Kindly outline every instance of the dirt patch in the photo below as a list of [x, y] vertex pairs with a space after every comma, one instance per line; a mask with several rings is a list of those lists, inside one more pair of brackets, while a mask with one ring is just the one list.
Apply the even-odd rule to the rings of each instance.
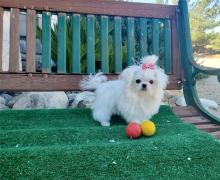
[[220, 68], [220, 54], [216, 54], [214, 55], [198, 55], [196, 59], [196, 62], [201, 65], [203, 66], [216, 68]]

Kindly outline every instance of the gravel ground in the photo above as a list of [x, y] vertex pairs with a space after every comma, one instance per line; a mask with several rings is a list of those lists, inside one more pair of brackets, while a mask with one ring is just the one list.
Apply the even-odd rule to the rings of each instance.
[[[210, 109], [209, 111], [216, 116], [220, 118], [220, 81], [219, 83], [216, 76], [208, 76], [208, 77], [197, 81], [196, 87], [198, 94], [200, 98], [206, 98], [204, 99], [214, 100], [219, 106], [217, 110], [214, 110]], [[208, 55], [204, 56], [204, 55], [197, 58], [197, 63], [203, 66], [209, 67], [220, 68], [220, 54], [216, 54], [218, 55]], [[174, 91], [167, 91], [168, 95], [168, 96], [172, 97], [172, 96], [176, 97], [180, 97], [184, 95], [183, 94], [182, 91], [172, 90]], [[176, 106], [176, 100], [174, 100], [171, 99], [173, 98], [167, 100], [169, 105], [174, 106]]]
[[[219, 83], [216, 76], [209, 76], [208, 78], [202, 79], [197, 81], [196, 87], [199, 97], [202, 98], [212, 100], [216, 102], [219, 106], [217, 110], [210, 109], [209, 111], [216, 116], [220, 118], [220, 81]], [[170, 90], [166, 91], [165, 102], [171, 106], [176, 106], [176, 98], [171, 98], [174, 97], [182, 97], [183, 95], [182, 91], [178, 90], [176, 90], [168, 91]]]
[[219, 106], [217, 111], [213, 110], [209, 110], [213, 113], [218, 117], [220, 118], [220, 81], [219, 83], [216, 76], [209, 76], [208, 78], [204, 79], [198, 81], [196, 86], [197, 88], [198, 93], [199, 97], [209, 99], [214, 100]]
[[[219, 107], [217, 111], [211, 110], [210, 111], [220, 118], [220, 83], [217, 79], [216, 76], [210, 76], [206, 79], [203, 79], [197, 82], [197, 89], [199, 96], [204, 98], [213, 100], [218, 103]], [[220, 68], [220, 54], [217, 54], [213, 55], [205, 55], [198, 58], [197, 57], [197, 62], [202, 65], [204, 66], [216, 68]]]
[[210, 77], [197, 81], [197, 90], [199, 94], [201, 97], [211, 99], [215, 101], [220, 105], [220, 81], [219, 83], [216, 76], [208, 76]]

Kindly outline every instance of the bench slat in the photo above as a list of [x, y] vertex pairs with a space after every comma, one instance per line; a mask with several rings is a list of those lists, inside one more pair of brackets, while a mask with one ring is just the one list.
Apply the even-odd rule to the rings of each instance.
[[215, 131], [217, 132], [210, 132], [210, 134], [214, 136], [216, 139], [220, 140], [220, 131]]
[[43, 12], [42, 17], [42, 72], [44, 73], [51, 72], [51, 13], [47, 12]]
[[171, 33], [172, 47], [171, 45], [172, 51], [172, 57], [173, 61], [172, 62], [173, 68], [173, 72], [175, 75], [180, 77], [181, 75], [180, 63], [180, 59], [179, 55], [180, 55], [179, 49], [178, 36], [177, 27], [177, 23], [175, 19], [172, 19], [171, 22]]
[[164, 23], [164, 48], [165, 52], [164, 67], [166, 74], [172, 74], [172, 63], [171, 48], [171, 35], [170, 22], [169, 20], [165, 20]]
[[[147, 54], [148, 43], [147, 45], [148, 37], [148, 20], [145, 16], [118, 16], [115, 12], [113, 17], [108, 17], [109, 13], [100, 16], [96, 18], [96, 13], [85, 13], [80, 11], [84, 20], [84, 15], [85, 17], [86, 32], [85, 37], [87, 41], [83, 50], [86, 50], [87, 59], [85, 67], [87, 68], [87, 73], [94, 73], [99, 66], [99, 63], [96, 64], [96, 52], [100, 53], [101, 55], [101, 64], [102, 71], [109, 73], [109, 40], [111, 41], [112, 39], [108, 39], [109, 29], [109, 21], [113, 18], [113, 42], [110, 46], [113, 47], [114, 61], [113, 72], [120, 73], [125, 65], [124, 62], [125, 58], [123, 49], [127, 45], [126, 61], [128, 65], [132, 64], [136, 49], [139, 57], [139, 49], [142, 56]], [[35, 6], [32, 6], [30, 11], [36, 11], [42, 14], [42, 46], [43, 51], [42, 62], [42, 73], [45, 74], [51, 73], [51, 59], [52, 59], [57, 62], [58, 73], [62, 74], [67, 72], [67, 65], [71, 65], [71, 72], [76, 73], [81, 73], [81, 57], [80, 52], [81, 48], [80, 43], [80, 33], [85, 29], [80, 29], [80, 14], [69, 14], [72, 19], [72, 53], [71, 62], [66, 62], [66, 27], [67, 13], [72, 11], [71, 4], [75, 4], [64, 0], [63, 3], [69, 3], [69, 10], [59, 11], [56, 9], [51, 9], [49, 4], [45, 4], [52, 1], [47, 1], [41, 4], [44, 4], [43, 11], [38, 11]], [[165, 67], [166, 73], [172, 75], [169, 85], [167, 89], [180, 89], [182, 85], [177, 83], [177, 82], [181, 77], [179, 58], [179, 51], [175, 52], [171, 52], [175, 47], [178, 51], [178, 40], [176, 22], [176, 12], [172, 16], [166, 15], [163, 20], [155, 16], [150, 20], [152, 27], [152, 48], [149, 53], [153, 53], [159, 55], [161, 37], [159, 36], [162, 27], [161, 24], [164, 23], [164, 33], [165, 39], [164, 43], [165, 47], [170, 47], [170, 41], [172, 44], [172, 48], [165, 49], [165, 56], [161, 59], [165, 59]], [[135, 10], [133, 6], [137, 7], [141, 10], [146, 11], [152, 6], [148, 4], [138, 4], [128, 2], [122, 3], [99, 0], [86, 1], [80, 2], [76, 0], [76, 4], [81, 5], [84, 9], [89, 3], [91, 8], [98, 8], [101, 2], [112, 5], [113, 4], [117, 10], [116, 4], [121, 7], [117, 8], [124, 8], [128, 6], [131, 8], [125, 11]], [[51, 58], [51, 39], [53, 36], [51, 29], [51, 13], [55, 13], [58, 12], [58, 38], [57, 36], [58, 43], [57, 47], [58, 55], [57, 59], [53, 57]], [[124, 19], [127, 19], [127, 42], [122, 36], [122, 29], [124, 33]], [[136, 29], [140, 30], [138, 40], [140, 40], [140, 47], [136, 47], [135, 44], [136, 39], [135, 32]], [[100, 33], [97, 37], [96, 26], [98, 26], [99, 20], [101, 20], [100, 29]], [[28, 71], [29, 72], [34, 73], [34, 65], [32, 64]], [[170, 6], [175, 11], [177, 6]], [[56, 1], [55, 4], [61, 4], [61, 1]], [[156, 5], [154, 6], [159, 8], [162, 6]], [[98, 37], [101, 41], [95, 41]], [[21, 10], [26, 9], [26, 7], [22, 7]], [[141, 5], [146, 5], [145, 9]], [[138, 24], [136, 24], [136, 20], [139, 20]], [[16, 5], [20, 2], [14, 2]], [[30, 0], [33, 4], [35, 1]], [[96, 51], [100, 48], [100, 52]], [[136, 25], [141, 26], [136, 28]], [[83, 55], [83, 60], [86, 59]], [[32, 58], [34, 55], [32, 51]], [[78, 13], [76, 10], [74, 13]], [[110, 12], [109, 8], [107, 11]], [[169, 27], [171, 26], [172, 30]]]
[[[27, 73], [14, 73], [6, 74], [8, 73], [4, 73], [0, 75], [0, 84], [1, 90], [7, 90], [5, 91], [15, 90], [15, 89], [19, 91], [61, 91], [76, 90], [80, 90], [79, 85], [80, 80], [82, 80], [82, 76], [81, 75], [65, 74], [55, 74]], [[112, 79], [116, 79], [119, 77], [116, 75], [108, 75], [108, 78]]]
[[147, 55], [148, 54], [147, 49], [148, 48], [147, 45], [147, 19], [145, 18], [140, 18], [139, 22], [140, 24], [140, 49], [141, 57], [143, 57]]
[[81, 39], [80, 36], [81, 38], [80, 28], [81, 30], [80, 26], [80, 22], [81, 18], [79, 14], [73, 14], [72, 17], [72, 36], [73, 40], [72, 51], [73, 55], [72, 53], [72, 72], [75, 73], [81, 73], [81, 64], [80, 60], [81, 58], [80, 56], [81, 52], [80, 43]]
[[58, 36], [57, 43], [58, 41], [57, 48], [57, 54], [58, 52], [57, 61], [57, 72], [60, 73], [65, 73], [66, 71], [66, 14], [64, 13], [59, 13], [58, 16]]
[[20, 11], [21, 10], [12, 8], [11, 10], [10, 23], [10, 44], [9, 61], [9, 71], [12, 72], [19, 72], [19, 15]]
[[197, 111], [194, 107], [190, 106], [186, 107], [174, 107], [173, 110], [183, 121], [183, 122], [188, 123], [195, 125], [195, 127], [203, 131], [207, 132], [213, 136], [217, 139], [220, 139], [220, 127], [218, 124], [214, 124], [208, 119], [197, 112]]
[[115, 68], [115, 72], [117, 73], [122, 71], [122, 40], [121, 23], [121, 17], [114, 17], [114, 54]]
[[141, 3], [133, 3], [120, 1], [98, 0], [64, 0], [60, 1], [48, 0], [24, 0], [20, 1], [0, 0], [0, 7], [11, 7], [25, 9], [31, 9], [33, 8], [37, 10], [44, 11], [44, 10], [56, 12], [64, 12], [77, 13], [94, 14], [122, 16], [140, 17], [159, 18], [171, 18], [175, 16], [177, 5], [160, 5]]
[[153, 53], [158, 56], [159, 56], [159, 20], [157, 19], [153, 19], [152, 22], [152, 31], [153, 35], [152, 33], [153, 43]]
[[181, 118], [184, 122], [189, 123], [196, 125], [203, 124], [207, 124], [211, 122], [209, 120], [204, 118], [201, 116], [194, 116], [192, 117], [183, 117]]
[[[79, 83], [83, 76], [84, 75], [64, 74], [52, 74], [30, 73], [1, 73], [0, 76], [0, 86], [2, 91], [9, 91], [13, 90], [22, 91], [54, 91], [63, 90], [68, 91], [75, 90], [79, 90]], [[168, 89], [176, 89], [176, 77], [171, 75], [170, 78], [170, 82], [167, 88]], [[111, 74], [107, 74], [108, 78], [113, 79], [117, 79], [119, 75]]]
[[3, 13], [3, 8], [0, 7], [0, 71], [2, 71], [2, 56], [3, 54], [2, 55], [3, 49], [3, 15], [4, 11]]
[[134, 60], [133, 60], [135, 56], [135, 38], [134, 33], [135, 29], [134, 24], [134, 18], [127, 18], [127, 65], [132, 65]]
[[108, 43], [108, 17], [106, 16], [101, 16], [101, 52], [102, 68], [102, 72], [107, 73], [109, 72], [109, 55], [108, 48], [109, 50]]
[[181, 117], [181, 118], [185, 117], [200, 116], [201, 116], [200, 114], [194, 107], [190, 106], [184, 107], [177, 106], [172, 108], [173, 111], [176, 115]]
[[204, 131], [209, 132], [213, 132], [220, 131], [220, 126], [215, 124], [210, 124], [212, 123], [208, 124], [204, 124], [196, 125], [197, 128]]
[[95, 16], [93, 15], [87, 15], [87, 73], [94, 73], [95, 71]]
[[36, 11], [34, 10], [29, 10], [28, 8], [27, 12], [26, 21], [26, 35], [27, 45], [26, 64], [26, 72], [34, 72], [36, 71], [35, 60], [35, 45], [36, 27]]

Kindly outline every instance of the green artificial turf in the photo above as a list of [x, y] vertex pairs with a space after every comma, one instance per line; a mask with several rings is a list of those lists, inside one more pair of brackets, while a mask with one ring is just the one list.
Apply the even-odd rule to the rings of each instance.
[[181, 179], [220, 179], [220, 143], [209, 135], [196, 129], [194, 126], [182, 123], [171, 111], [168, 106], [162, 106], [159, 113], [152, 118], [156, 125], [157, 131], [155, 135], [151, 137], [142, 137], [136, 140], [128, 139], [125, 134], [125, 129], [126, 125], [122, 119], [118, 117], [113, 117], [111, 127], [102, 127], [92, 119], [90, 110], [85, 109], [45, 110], [24, 110], [0, 111], [0, 179], [96, 179]]

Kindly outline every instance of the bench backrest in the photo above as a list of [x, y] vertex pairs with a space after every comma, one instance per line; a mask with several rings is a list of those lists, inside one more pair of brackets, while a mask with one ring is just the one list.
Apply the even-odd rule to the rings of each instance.
[[[9, 63], [9, 71], [3, 71], [0, 68], [0, 90], [13, 91], [43, 91], [66, 90], [79, 90], [79, 83], [84, 73], [94, 73], [99, 69], [108, 74], [110, 78], [115, 78], [118, 73], [125, 67], [132, 64], [136, 58], [138, 59], [148, 54], [157, 54], [160, 58], [160, 65], [164, 67], [165, 71], [169, 76], [170, 82], [167, 89], [179, 89], [182, 87], [181, 80], [180, 56], [177, 23], [178, 6], [172, 5], [161, 5], [103, 0], [49, 0], [18, 0], [14, 1], [4, 0], [0, 0], [0, 67], [2, 67], [2, 62], [3, 22], [3, 15], [5, 11], [10, 11], [10, 40]], [[26, 14], [26, 36], [27, 48], [25, 66], [22, 71], [19, 67], [19, 17], [21, 12]], [[35, 51], [36, 31], [37, 17], [42, 18], [42, 27], [37, 27], [42, 44], [42, 67], [40, 72], [36, 70]], [[51, 61], [51, 47], [55, 43], [56, 59], [54, 59], [56, 66], [55, 71], [51, 70], [53, 61]], [[58, 22], [53, 32], [51, 28], [51, 19], [52, 15], [57, 16]], [[57, 33], [54, 42], [52, 42], [55, 30]], [[71, 34], [70, 43], [66, 37]], [[67, 50], [70, 46], [70, 54]]]

